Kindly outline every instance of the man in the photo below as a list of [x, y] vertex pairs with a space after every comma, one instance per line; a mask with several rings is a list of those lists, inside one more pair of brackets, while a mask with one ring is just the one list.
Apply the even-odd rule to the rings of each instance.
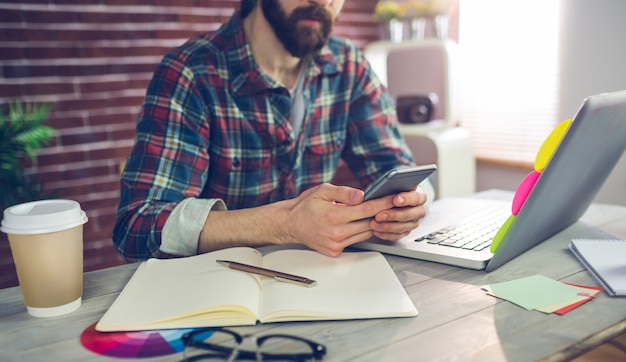
[[408, 234], [425, 214], [426, 195], [420, 190], [363, 202], [363, 191], [351, 187], [330, 185], [339, 161], [342, 157], [364, 186], [389, 169], [414, 163], [397, 127], [394, 105], [359, 50], [345, 40], [330, 34], [344, 0], [249, 0], [243, 0], [240, 8], [219, 30], [202, 35], [167, 54], [156, 71], [149, 87], [138, 122], [136, 141], [121, 178], [121, 197], [113, 238], [119, 253], [129, 260], [190, 255], [233, 246], [299, 243], [330, 256], [338, 256], [346, 247], [374, 236], [394, 241]]

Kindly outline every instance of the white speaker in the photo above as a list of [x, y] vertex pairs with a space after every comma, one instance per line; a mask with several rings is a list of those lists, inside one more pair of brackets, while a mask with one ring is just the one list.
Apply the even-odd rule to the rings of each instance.
[[434, 38], [416, 41], [406, 41], [398, 43], [384, 41], [371, 43], [364, 50], [365, 55], [380, 79], [388, 88], [389, 92], [395, 100], [418, 96], [429, 96], [435, 100], [431, 119], [443, 121], [444, 126], [456, 126], [459, 119], [459, 104], [458, 89], [454, 85], [458, 81], [456, 60], [457, 44], [449, 39], [444, 41]]

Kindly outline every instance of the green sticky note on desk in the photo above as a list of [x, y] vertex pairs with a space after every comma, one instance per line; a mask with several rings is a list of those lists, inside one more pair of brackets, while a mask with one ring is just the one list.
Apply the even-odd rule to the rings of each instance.
[[565, 284], [541, 275], [535, 275], [506, 282], [491, 284], [485, 288], [501, 299], [505, 299], [526, 309], [531, 310], [566, 302], [577, 298], [580, 292], [579, 288]]

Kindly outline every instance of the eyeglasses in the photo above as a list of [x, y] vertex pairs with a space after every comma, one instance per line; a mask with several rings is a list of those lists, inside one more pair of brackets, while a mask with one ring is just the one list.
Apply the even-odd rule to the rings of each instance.
[[[243, 359], [261, 361], [267, 360], [278, 361], [294, 361], [321, 360], [326, 352], [326, 346], [297, 336], [282, 334], [270, 334], [261, 336], [249, 335], [241, 335], [231, 330], [219, 328], [204, 328], [183, 335], [182, 340], [185, 346], [183, 361], [191, 361], [222, 360], [233, 361]], [[246, 338], [252, 340], [256, 346], [254, 351], [242, 349], [242, 344]]]

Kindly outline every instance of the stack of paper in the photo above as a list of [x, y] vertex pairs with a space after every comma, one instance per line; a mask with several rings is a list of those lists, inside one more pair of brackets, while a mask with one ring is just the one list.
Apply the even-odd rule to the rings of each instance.
[[534, 275], [527, 277], [515, 280], [487, 285], [482, 287], [485, 290], [491, 295], [502, 299], [507, 300], [528, 310], [536, 310], [545, 313], [555, 313], [561, 315], [566, 313], [592, 299], [601, 291], [600, 287], [583, 286], [563, 283], [546, 277], [541, 275]]

